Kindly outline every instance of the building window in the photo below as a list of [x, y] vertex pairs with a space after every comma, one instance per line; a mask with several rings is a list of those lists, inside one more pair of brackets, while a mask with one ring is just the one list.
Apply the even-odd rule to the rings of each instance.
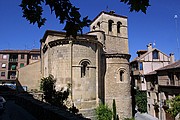
[[24, 54], [21, 54], [21, 59], [24, 59]]
[[117, 22], [117, 33], [120, 33], [120, 28], [122, 24], [121, 22]]
[[20, 68], [24, 67], [24, 63], [20, 63]]
[[16, 70], [16, 65], [12, 65], [11, 68], [11, 70]]
[[139, 64], [139, 69], [142, 70], [143, 70], [143, 63], [141, 61]]
[[7, 55], [3, 55], [2, 58], [3, 59], [7, 59]]
[[5, 72], [1, 72], [1, 76], [4, 77], [5, 76]]
[[81, 63], [81, 77], [85, 77], [88, 76], [89, 68], [88, 69], [89, 62], [85, 61]]
[[100, 30], [100, 22], [98, 22], [97, 25]]
[[32, 55], [32, 59], [35, 60], [39, 59], [38, 58], [38, 55]]
[[111, 20], [109, 20], [108, 23], [108, 31], [111, 32], [112, 32], [112, 26], [114, 22]]
[[6, 68], [6, 64], [4, 63], [3, 62], [1, 67], [3, 68]]
[[121, 70], [120, 73], [120, 81], [124, 81], [124, 71]]
[[154, 51], [153, 52], [153, 59], [158, 59], [159, 57], [158, 51], [156, 50]]

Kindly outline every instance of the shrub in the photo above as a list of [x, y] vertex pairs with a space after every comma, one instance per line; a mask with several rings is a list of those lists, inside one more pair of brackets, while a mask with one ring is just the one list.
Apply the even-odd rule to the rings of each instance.
[[110, 108], [107, 107], [109, 106], [102, 104], [100, 104], [98, 108], [96, 110], [97, 119], [100, 120], [112, 120], [112, 114], [113, 114]]

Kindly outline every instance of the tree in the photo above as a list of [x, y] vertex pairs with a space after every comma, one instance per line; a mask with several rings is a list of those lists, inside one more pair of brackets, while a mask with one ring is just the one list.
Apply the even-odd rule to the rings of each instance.
[[[66, 22], [64, 29], [66, 32], [66, 36], [68, 37], [72, 35], [75, 39], [76, 37], [78, 32], [82, 32], [83, 27], [88, 26], [90, 25], [91, 21], [92, 20], [89, 20], [87, 16], [85, 17], [81, 20], [81, 15], [79, 11], [79, 8], [75, 7], [70, 1], [71, 0], [22, 0], [20, 6], [22, 9], [24, 19], [25, 18], [31, 23], [29, 24], [33, 24], [37, 23], [39, 28], [45, 24], [46, 20], [46, 18], [42, 16], [43, 10], [43, 4], [44, 4], [50, 8], [51, 12], [55, 14], [56, 18], [58, 18], [60, 23], [61, 24], [65, 22]], [[146, 13], [147, 7], [149, 7], [149, 0], [120, 0], [120, 2], [122, 2], [130, 6], [130, 10], [131, 12], [134, 11], [138, 12], [141, 11], [145, 13]]]
[[174, 117], [176, 117], [179, 113], [180, 115], [180, 93], [179, 95], [167, 101], [168, 105], [169, 103], [170, 108], [168, 109], [167, 110], [168, 114], [169, 113]]
[[130, 6], [130, 12], [134, 11], [138, 12], [141, 11], [146, 14], [147, 7], [149, 7], [150, 6], [149, 1], [150, 0], [120, 0], [120, 1], [125, 3], [126, 4]]
[[96, 111], [97, 119], [100, 120], [112, 120], [112, 116], [113, 114], [110, 108], [108, 108], [108, 106], [104, 104], [100, 104], [97, 108]]
[[113, 120], [118, 120], [118, 116], [116, 112], [116, 103], [114, 98], [113, 101]]
[[64, 105], [64, 101], [68, 99], [69, 93], [70, 93], [69, 88], [66, 90], [63, 89], [63, 87], [60, 91], [56, 91], [55, 87], [55, 83], [56, 81], [52, 75], [47, 76], [49, 77], [43, 78], [42, 77], [41, 82], [40, 86], [41, 90], [43, 90], [44, 94], [44, 97], [45, 101], [51, 104], [62, 108], [62, 107], [66, 109], [67, 109], [66, 105]]
[[81, 15], [79, 12], [79, 8], [76, 7], [71, 4], [70, 0], [22, 0], [20, 6], [22, 9], [23, 13], [23, 17], [24, 17], [31, 23], [29, 24], [33, 24], [37, 23], [39, 28], [45, 24], [46, 18], [42, 16], [43, 10], [43, 3], [50, 8], [51, 12], [51, 13], [55, 13], [56, 18], [58, 18], [60, 23], [62, 24], [62, 23], [66, 22], [64, 29], [66, 32], [67, 37], [69, 37], [71, 35], [76, 38], [77, 32], [81, 32], [82, 34], [82, 28], [89, 25], [91, 21], [89, 20], [87, 16], [85, 17], [81, 20]]
[[142, 113], [148, 112], [147, 111], [147, 98], [146, 91], [142, 91], [138, 90], [136, 92], [135, 98], [136, 106], [138, 107], [138, 111]]

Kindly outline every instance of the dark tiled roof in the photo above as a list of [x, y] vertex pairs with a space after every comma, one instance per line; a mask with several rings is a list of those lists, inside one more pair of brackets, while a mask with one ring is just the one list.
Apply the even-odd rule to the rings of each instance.
[[0, 53], [6, 54], [11, 53], [29, 53], [29, 50], [0, 50]]
[[[46, 33], [45, 31], [43, 38], [39, 41], [41, 42], [45, 42], [46, 39], [48, 35], [58, 36], [65, 37], [66, 37], [66, 32], [51, 30], [46, 30]], [[76, 39], [84, 38], [91, 39], [97, 39], [96, 35], [92, 35], [82, 34], [77, 34], [77, 38]], [[73, 39], [74, 39], [74, 38], [73, 37]]]
[[173, 63], [159, 69], [156, 71], [166, 70], [171, 69], [175, 69], [180, 68], [180, 60], [178, 61]]
[[13, 53], [17, 54], [22, 53], [27, 53], [27, 54], [31, 52], [36, 52], [40, 53], [40, 50], [38, 49], [34, 49], [30, 50], [0, 50], [0, 54], [9, 54]]

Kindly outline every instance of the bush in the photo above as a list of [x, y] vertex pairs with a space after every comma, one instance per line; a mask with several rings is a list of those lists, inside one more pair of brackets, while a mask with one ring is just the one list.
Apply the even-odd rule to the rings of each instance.
[[136, 106], [138, 107], [138, 111], [142, 113], [148, 112], [147, 111], [147, 96], [146, 91], [142, 91], [138, 90], [136, 92], [135, 98]]
[[109, 106], [102, 104], [100, 104], [98, 108], [96, 110], [97, 119], [100, 120], [112, 120], [112, 116], [113, 114], [110, 108], [107, 107]]

